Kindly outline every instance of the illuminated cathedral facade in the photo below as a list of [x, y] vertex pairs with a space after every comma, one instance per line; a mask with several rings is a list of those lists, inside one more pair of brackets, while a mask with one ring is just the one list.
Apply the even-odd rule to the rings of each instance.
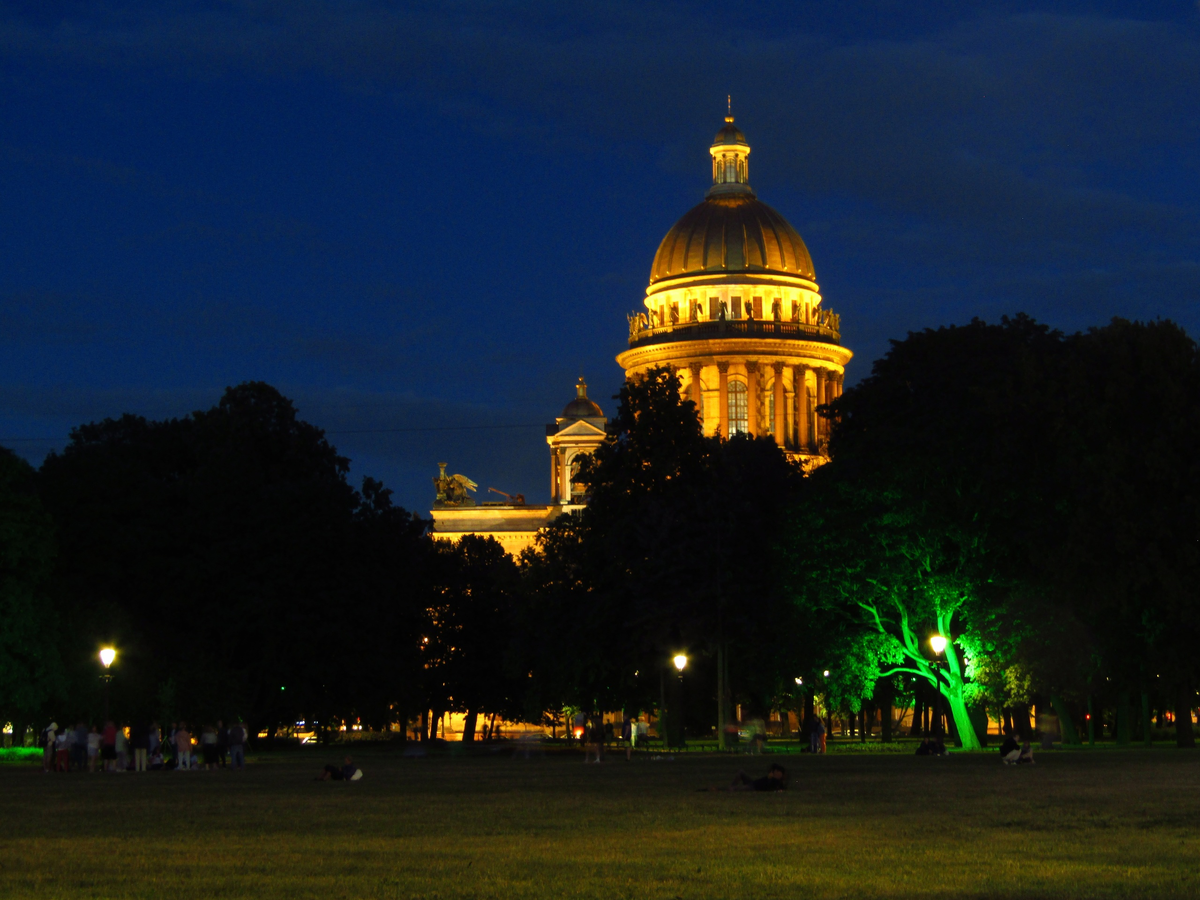
[[629, 349], [616, 357], [629, 379], [655, 366], [672, 366], [680, 375], [686, 396], [697, 405], [707, 434], [770, 436], [794, 458], [810, 464], [826, 458], [827, 435], [815, 409], [840, 395], [850, 352], [840, 344], [840, 317], [823, 306], [810, 255], [798, 232], [777, 212], [759, 200], [748, 182], [750, 146], [730, 115], [710, 148], [713, 181], [702, 202], [686, 213], [663, 238], [654, 259], [643, 311], [629, 318]]
[[[696, 404], [706, 434], [769, 436], [794, 460], [809, 467], [828, 459], [826, 423], [815, 411], [840, 395], [851, 352], [840, 344], [840, 317], [823, 306], [810, 254], [799, 234], [779, 213], [759, 200], [749, 183], [750, 145], [729, 115], [710, 148], [712, 182], [702, 201], [676, 222], [663, 239], [654, 258], [643, 310], [629, 316], [628, 348], [615, 358], [629, 380], [655, 367], [670, 366], [679, 373], [685, 397]], [[581, 508], [585, 500], [581, 487], [572, 480], [582, 454], [593, 452], [605, 438], [606, 417], [587, 394], [582, 377], [575, 397], [547, 430], [550, 459], [552, 503], [540, 506], [527, 506], [522, 498], [506, 497], [506, 501], [474, 501], [451, 475], [434, 479], [439, 498], [432, 511], [435, 538], [454, 539], [466, 533], [491, 534], [514, 555], [535, 542], [538, 531], [563, 512]]]

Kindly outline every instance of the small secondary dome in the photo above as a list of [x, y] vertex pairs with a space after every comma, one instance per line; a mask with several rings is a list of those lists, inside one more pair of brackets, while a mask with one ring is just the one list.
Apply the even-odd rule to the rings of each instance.
[[580, 376], [576, 388], [577, 394], [575, 398], [567, 404], [563, 411], [562, 418], [573, 418], [577, 419], [592, 418], [604, 418], [604, 414], [599, 406], [587, 397], [587, 387], [584, 378]]
[[737, 127], [733, 124], [734, 120], [731, 115], [726, 117], [725, 124], [717, 133], [714, 139], [713, 146], [719, 146], [729, 144], [737, 144], [749, 146], [744, 133]]
[[713, 166], [713, 184], [706, 193], [704, 201], [689, 211], [670, 229], [660, 244], [652, 265], [650, 284], [688, 276], [739, 274], [780, 275], [816, 280], [812, 259], [801, 237], [783, 216], [757, 198], [748, 181], [748, 159], [750, 148], [742, 131], [734, 125], [730, 114], [710, 149]]

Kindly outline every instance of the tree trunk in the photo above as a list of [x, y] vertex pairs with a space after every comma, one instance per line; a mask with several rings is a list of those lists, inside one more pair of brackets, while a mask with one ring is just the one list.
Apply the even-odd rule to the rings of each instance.
[[1118, 745], [1129, 745], [1132, 740], [1132, 711], [1129, 692], [1125, 690], [1119, 691], [1116, 715], [1116, 737]]
[[881, 742], [889, 744], [892, 740], [894, 701], [894, 688], [890, 678], [884, 680], [877, 693], [879, 700], [881, 736]]
[[420, 722], [420, 739], [422, 743], [427, 743], [430, 739], [430, 710], [424, 708], [421, 713]]
[[1142, 736], [1143, 742], [1146, 747], [1151, 747], [1153, 739], [1150, 695], [1146, 692], [1141, 693], [1142, 721]]
[[1051, 704], [1059, 718], [1061, 739], [1063, 744], [1070, 745], [1076, 745], [1080, 743], [1069, 708], [1060, 695], [1050, 695]]
[[1176, 693], [1175, 712], [1176, 747], [1185, 748], [1195, 748], [1195, 743], [1192, 718], [1192, 703], [1196, 693], [1189, 687], [1178, 688]]
[[1016, 733], [1021, 741], [1032, 740], [1032, 727], [1028, 705], [1021, 705], [1012, 709], [1013, 726]]
[[717, 689], [716, 693], [717, 707], [717, 750], [722, 751], [727, 750], [725, 732], [725, 713], [723, 700], [724, 682], [723, 664], [724, 658], [723, 646], [718, 641], [716, 663]]
[[478, 709], [469, 709], [464, 719], [462, 738], [462, 742], [473, 742], [475, 738], [475, 734], [478, 716]]
[[917, 683], [914, 687], [914, 691], [912, 715], [909, 732], [909, 737], [920, 737], [922, 733], [922, 726], [924, 715], [924, 708], [922, 688], [921, 684]]
[[1015, 734], [1015, 726], [1012, 714], [1010, 708], [1006, 707], [1002, 710], [1002, 721], [1003, 719], [1002, 730], [1006, 736], [1011, 736]]

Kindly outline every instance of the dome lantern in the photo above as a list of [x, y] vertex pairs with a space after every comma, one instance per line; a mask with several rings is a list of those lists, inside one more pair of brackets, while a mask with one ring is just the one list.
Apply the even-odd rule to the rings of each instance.
[[754, 194], [748, 183], [748, 157], [750, 153], [750, 147], [743, 132], [735, 126], [730, 103], [730, 111], [725, 118], [725, 125], [718, 131], [710, 148], [713, 184], [705, 196], [728, 194]]

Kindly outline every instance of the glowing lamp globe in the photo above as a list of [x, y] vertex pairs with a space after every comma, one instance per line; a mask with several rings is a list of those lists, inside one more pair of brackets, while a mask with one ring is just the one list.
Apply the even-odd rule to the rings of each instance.
[[824, 670], [823, 673], [823, 677], [829, 677], [830, 673], [830, 671], [828, 670]]
[[101, 649], [99, 656], [101, 663], [106, 669], [109, 668], [115, 659], [116, 653], [115, 649], [110, 647], [106, 647]]
[[939, 655], [943, 653], [948, 642], [946, 637], [939, 635], [935, 635], [930, 638], [930, 645], [934, 652], [934, 653]]
[[673, 657], [673, 662], [677, 670], [681, 672], [683, 671], [687, 664], [688, 660], [687, 656], [683, 654], [678, 654]]

